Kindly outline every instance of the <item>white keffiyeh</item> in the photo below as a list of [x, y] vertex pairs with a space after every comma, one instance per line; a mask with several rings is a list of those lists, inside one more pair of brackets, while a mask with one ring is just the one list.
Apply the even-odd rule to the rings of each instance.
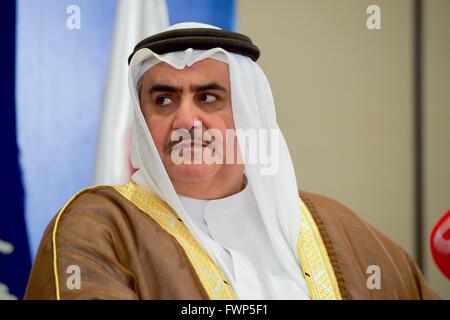
[[[169, 204], [184, 222], [196, 239], [222, 270], [230, 282], [239, 299], [251, 299], [264, 298], [249, 289], [261, 285], [233, 278], [234, 274], [224, 255], [224, 248], [201, 230], [186, 211], [170, 180], [162, 162], [141, 111], [138, 91], [140, 79], [145, 72], [157, 63], [164, 62], [179, 70], [207, 58], [217, 59], [228, 64], [230, 73], [232, 106], [236, 129], [252, 129], [279, 130], [271, 88], [261, 68], [248, 57], [228, 52], [221, 48], [215, 48], [208, 50], [198, 50], [188, 49], [184, 51], [167, 53], [159, 55], [145, 48], [137, 51], [130, 62], [129, 75], [129, 84], [134, 108], [133, 117], [131, 158], [133, 167], [137, 169], [132, 178], [138, 185], [155, 194]], [[297, 248], [301, 222], [300, 205], [295, 173], [290, 154], [283, 136], [278, 130], [277, 140], [278, 146], [277, 154], [271, 154], [278, 163], [276, 172], [267, 174], [268, 168], [263, 163], [245, 164], [245, 172], [248, 182], [247, 191], [251, 192], [266, 235], [278, 260], [291, 280], [290, 285], [297, 288], [286, 288], [292, 292], [297, 292], [296, 299], [309, 299], [309, 293], [299, 263]], [[245, 257], [239, 257], [239, 252], [234, 252], [233, 259], [234, 269], [241, 268], [252, 272], [252, 266], [257, 267], [254, 262], [248, 262]], [[172, 26], [168, 30], [187, 28], [216, 28], [209, 25], [194, 23], [183, 23]], [[264, 141], [266, 150], [270, 150], [269, 141]], [[237, 137], [240, 147], [244, 145]]]

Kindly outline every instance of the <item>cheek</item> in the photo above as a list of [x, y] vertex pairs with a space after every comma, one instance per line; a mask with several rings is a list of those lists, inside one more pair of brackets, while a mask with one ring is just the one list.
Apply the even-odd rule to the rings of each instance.
[[[224, 124], [225, 130], [227, 130], [231, 132], [235, 133], [234, 130], [235, 130], [235, 126], [232, 113], [231, 111], [223, 118], [223, 122]], [[226, 134], [225, 136], [224, 134], [225, 139], [226, 141]], [[235, 142], [237, 141], [234, 138]], [[223, 133], [225, 134], [225, 132]]]
[[157, 150], [161, 153], [163, 152], [163, 149], [166, 142], [169, 137], [168, 136], [170, 133], [170, 124], [168, 121], [164, 121], [164, 119], [156, 119], [155, 117], [151, 117], [147, 121], [150, 133], [156, 146]]
[[[221, 142], [223, 145], [223, 151], [225, 155], [228, 151], [228, 147], [224, 147], [231, 142], [227, 141], [229, 137], [228, 136], [231, 132], [231, 137], [233, 137], [234, 129], [234, 123], [232, 117], [233, 116], [229, 116], [221, 115], [223, 116], [212, 118], [210, 118], [208, 124], [207, 123], [207, 128], [213, 128], [219, 131], [221, 135]], [[234, 138], [234, 145], [236, 145], [236, 141]], [[228, 133], [227, 135], [227, 131], [231, 131]]]
[[218, 114], [213, 118], [210, 119], [210, 124], [221, 131], [225, 131], [227, 129], [234, 129], [235, 127], [231, 107], [230, 107], [225, 110], [224, 110], [219, 114]]
[[[235, 130], [235, 125], [231, 108], [223, 118], [224, 134], [224, 153], [226, 157], [230, 157], [234, 161], [240, 161], [240, 154], [239, 145]], [[227, 136], [226, 131], [230, 131]]]
[[235, 125], [234, 121], [233, 114], [231, 107], [230, 106], [227, 110], [226, 114], [224, 114], [223, 119], [225, 125], [227, 129], [235, 129]]
[[207, 129], [214, 129], [220, 131], [220, 134], [221, 132], [223, 138], [225, 139], [227, 129], [231, 129], [229, 122], [227, 122], [227, 120], [222, 117], [214, 117], [214, 118], [207, 119], [209, 120], [205, 123]]

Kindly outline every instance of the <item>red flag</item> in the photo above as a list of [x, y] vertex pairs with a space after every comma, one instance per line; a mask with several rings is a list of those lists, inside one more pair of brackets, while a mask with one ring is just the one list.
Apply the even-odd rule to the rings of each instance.
[[434, 257], [435, 262], [444, 275], [450, 280], [450, 209], [438, 222], [433, 229], [430, 238], [430, 243], [433, 259]]

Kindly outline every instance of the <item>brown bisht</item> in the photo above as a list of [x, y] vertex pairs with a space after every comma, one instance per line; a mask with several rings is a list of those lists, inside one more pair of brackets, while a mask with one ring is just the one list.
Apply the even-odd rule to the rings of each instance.
[[[183, 222], [166, 203], [131, 182], [123, 186], [97, 186], [82, 191], [73, 197], [60, 211], [46, 229], [34, 262], [24, 299], [237, 299], [232, 288], [215, 262], [195, 240]], [[300, 263], [312, 299], [435, 299], [439, 298], [429, 287], [419, 269], [404, 250], [341, 204], [327, 197], [301, 191], [299, 203], [302, 207], [302, 224], [297, 249]], [[373, 284], [367, 270], [375, 265], [380, 279]]]

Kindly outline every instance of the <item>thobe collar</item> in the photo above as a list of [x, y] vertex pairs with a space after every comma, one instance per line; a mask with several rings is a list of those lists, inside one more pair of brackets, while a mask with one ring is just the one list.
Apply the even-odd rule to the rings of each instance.
[[223, 198], [208, 200], [192, 198], [184, 195], [178, 195], [187, 213], [200, 229], [208, 235], [213, 237], [208, 226], [212, 224], [207, 222], [208, 221], [216, 220], [215, 216], [219, 215], [223, 216], [236, 214], [243, 211], [252, 210], [250, 207], [256, 205], [255, 199], [252, 196], [250, 188], [246, 182], [243, 189], [237, 193]]

